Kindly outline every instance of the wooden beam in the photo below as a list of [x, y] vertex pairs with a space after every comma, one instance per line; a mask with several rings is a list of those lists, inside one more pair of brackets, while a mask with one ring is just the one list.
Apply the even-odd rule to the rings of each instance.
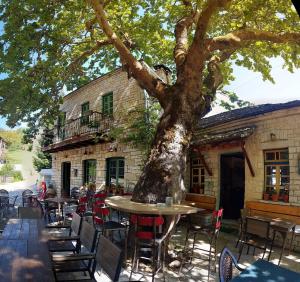
[[203, 155], [201, 153], [199, 149], [195, 148], [193, 148], [193, 151], [197, 152], [201, 162], [203, 165], [209, 176], [212, 176], [213, 175], [211, 170], [208, 166]]
[[247, 164], [249, 168], [250, 172], [253, 178], [254, 176], [255, 178], [255, 173], [251, 162], [248, 155], [246, 150], [245, 147], [245, 143], [243, 142], [241, 142], [241, 147], [244, 155], [246, 159]]

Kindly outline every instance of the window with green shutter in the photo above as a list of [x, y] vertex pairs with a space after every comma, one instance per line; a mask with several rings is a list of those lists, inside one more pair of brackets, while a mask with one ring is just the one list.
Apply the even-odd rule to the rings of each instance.
[[87, 125], [89, 122], [89, 102], [87, 102], [81, 105], [81, 125]]
[[94, 183], [96, 182], [96, 167], [97, 161], [94, 159], [83, 160], [83, 184]]
[[65, 138], [65, 129], [64, 125], [65, 127], [66, 117], [66, 112], [60, 112], [58, 116], [57, 129], [58, 127], [58, 135], [60, 139], [64, 140]]
[[113, 93], [111, 92], [102, 96], [102, 112], [104, 115], [111, 116], [113, 115]]

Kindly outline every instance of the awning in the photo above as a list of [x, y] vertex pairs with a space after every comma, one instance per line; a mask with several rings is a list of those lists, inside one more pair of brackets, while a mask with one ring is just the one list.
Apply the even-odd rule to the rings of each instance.
[[253, 125], [251, 126], [244, 127], [242, 128], [234, 129], [227, 131], [210, 133], [206, 134], [199, 134], [192, 143], [192, 145], [198, 145], [198, 146], [211, 144], [209, 145], [217, 145], [221, 143], [224, 143], [236, 140], [243, 140], [253, 134], [256, 127]]

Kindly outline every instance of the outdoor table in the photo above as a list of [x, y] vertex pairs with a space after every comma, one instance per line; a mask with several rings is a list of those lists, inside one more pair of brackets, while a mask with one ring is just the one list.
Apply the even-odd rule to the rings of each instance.
[[133, 214], [157, 215], [167, 216], [167, 227], [164, 233], [164, 238], [169, 235], [171, 231], [175, 226], [177, 222], [182, 214], [192, 214], [197, 212], [203, 210], [203, 209], [198, 208], [180, 204], [174, 204], [171, 206], [163, 206], [154, 204], [140, 203], [135, 202], [131, 201], [131, 196], [114, 196], [112, 197], [108, 197], [105, 201], [106, 205], [112, 208], [126, 213]]
[[166, 216], [166, 227], [163, 232], [163, 236], [162, 236], [161, 240], [165, 240], [169, 236], [179, 219], [181, 214], [192, 214], [197, 212], [203, 210], [203, 209], [180, 204], [174, 204], [171, 206], [164, 206], [160, 205], [143, 203], [139, 203], [131, 201], [131, 195], [129, 196], [114, 196], [106, 198], [105, 201], [106, 205], [114, 209], [130, 214], [156, 215]]
[[260, 259], [248, 267], [237, 276], [230, 281], [239, 282], [272, 282], [285, 282], [290, 281], [288, 282], [300, 281], [300, 273], [295, 272], [290, 270], [261, 259]]
[[60, 215], [60, 212], [63, 218], [63, 209], [62, 207], [64, 203], [75, 203], [79, 202], [75, 199], [63, 197], [56, 197], [52, 198], [48, 198], [43, 201], [51, 203], [56, 203], [58, 206], [58, 212]]
[[12, 282], [35, 281], [55, 281], [54, 275], [52, 271], [51, 262], [47, 246], [47, 237], [43, 233], [43, 228], [44, 224], [42, 220], [36, 219], [10, 219], [5, 227], [0, 240], [0, 281]]
[[269, 260], [270, 258], [273, 245], [275, 239], [276, 233], [280, 234], [283, 240], [282, 247], [278, 264], [279, 265], [285, 248], [287, 236], [291, 232], [293, 233], [290, 245], [289, 250], [290, 251], [292, 245], [292, 241], [293, 241], [296, 224], [294, 223], [281, 218], [273, 218], [262, 216], [247, 216], [247, 217], [260, 219], [271, 222], [270, 223], [270, 225], [273, 231], [273, 236], [272, 240], [270, 253], [268, 259]]

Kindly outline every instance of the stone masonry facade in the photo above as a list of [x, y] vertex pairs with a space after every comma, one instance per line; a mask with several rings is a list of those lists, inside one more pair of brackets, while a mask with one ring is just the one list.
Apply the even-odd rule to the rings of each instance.
[[[111, 92], [113, 93], [113, 110], [114, 126], [126, 125], [128, 113], [132, 110], [140, 107], [144, 107], [147, 98], [144, 92], [139, 86], [135, 80], [127, 77], [127, 74], [121, 68], [107, 74], [72, 92], [64, 97], [64, 101], [61, 107], [61, 111], [66, 113], [66, 121], [73, 119], [79, 118], [81, 114], [81, 105], [89, 101], [89, 109], [93, 111], [102, 112], [102, 96]], [[83, 183], [83, 161], [87, 159], [96, 159], [96, 187], [100, 188], [105, 185], [106, 173], [106, 159], [114, 157], [123, 157], [125, 162], [125, 175], [124, 173], [125, 188], [132, 188], [136, 182], [140, 174], [143, 161], [141, 152], [137, 149], [124, 144], [107, 142], [105, 143], [91, 145], [79, 148], [61, 151], [52, 154], [53, 182], [54, 187], [60, 195], [62, 182], [61, 176], [62, 174], [61, 167], [63, 162], [71, 162], [71, 178], [70, 176], [71, 187], [80, 187]]]
[[[254, 133], [245, 140], [245, 147], [249, 157], [255, 173], [254, 178], [251, 174], [249, 168], [245, 162], [245, 201], [258, 200], [262, 200], [264, 188], [264, 150], [268, 150], [288, 148], [289, 154], [290, 179], [289, 192], [289, 203], [277, 202], [278, 204], [295, 205], [300, 205], [300, 175], [298, 171], [299, 167], [300, 151], [300, 107], [293, 107], [295, 108], [286, 109], [263, 114], [254, 117], [236, 120], [218, 125], [205, 130], [205, 132], [222, 132], [245, 126], [254, 125], [256, 126]], [[223, 154], [242, 152], [241, 148], [237, 146], [229, 149], [217, 147], [202, 152], [208, 166], [212, 172], [212, 177], [205, 172], [205, 190], [204, 194], [217, 197], [217, 207], [220, 196], [220, 156]], [[190, 164], [187, 165], [186, 185], [190, 187], [190, 170], [189, 172]]]

